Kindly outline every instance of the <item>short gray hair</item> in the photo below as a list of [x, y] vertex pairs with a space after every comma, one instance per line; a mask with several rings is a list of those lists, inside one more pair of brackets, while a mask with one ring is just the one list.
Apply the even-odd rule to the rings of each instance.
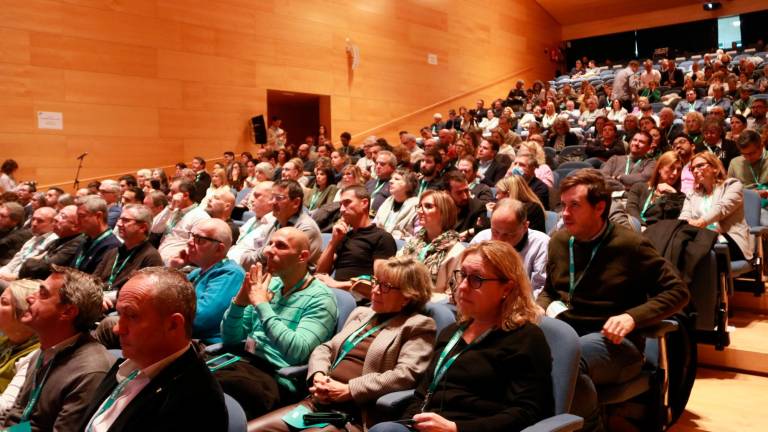
[[51, 265], [53, 272], [64, 275], [64, 281], [62, 286], [59, 290], [60, 300], [62, 304], [70, 304], [77, 307], [78, 313], [73, 322], [73, 325], [76, 330], [82, 332], [88, 331], [102, 316], [103, 284], [93, 276], [72, 268], [55, 265]]
[[147, 236], [149, 235], [153, 220], [153, 215], [151, 210], [146, 206], [142, 204], [129, 204], [123, 208], [121, 215], [130, 210], [133, 214], [134, 218], [137, 222], [145, 225], [147, 229], [146, 232]]
[[396, 168], [397, 166], [397, 158], [392, 152], [385, 150], [383, 150], [378, 153], [377, 158], [383, 156], [389, 159], [388, 163], [391, 167]]
[[117, 193], [121, 190], [120, 189], [119, 183], [115, 180], [111, 179], [107, 179], [102, 181], [100, 187], [103, 187], [113, 193]]
[[184, 318], [185, 331], [188, 338], [191, 338], [193, 322], [196, 314], [196, 294], [193, 285], [189, 282], [184, 274], [177, 270], [161, 267], [146, 267], [134, 273], [132, 277], [143, 276], [151, 279], [151, 303], [161, 315], [171, 315], [175, 313], [181, 314]]
[[107, 204], [105, 200], [99, 196], [93, 195], [88, 195], [77, 199], [77, 207], [83, 207], [88, 213], [93, 214], [98, 212], [102, 212], [104, 222], [108, 221], [107, 220]]
[[0, 204], [1, 207], [5, 207], [8, 211], [10, 219], [14, 222], [16, 226], [20, 225], [24, 222], [25, 216], [25, 211], [23, 206], [16, 202], [8, 201]]
[[255, 171], [263, 173], [267, 178], [272, 179], [274, 176], [274, 168], [270, 163], [266, 162], [260, 162], [254, 167]]

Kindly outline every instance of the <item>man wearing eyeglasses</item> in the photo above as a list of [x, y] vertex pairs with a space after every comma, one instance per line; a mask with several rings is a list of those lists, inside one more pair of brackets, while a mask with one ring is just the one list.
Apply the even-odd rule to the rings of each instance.
[[192, 228], [186, 249], [175, 259], [171, 263], [171, 267], [180, 268], [191, 263], [199, 267], [188, 274], [188, 280], [194, 285], [197, 299], [197, 310], [193, 325], [193, 338], [198, 339], [208, 344], [221, 342], [220, 335], [220, 322], [232, 298], [239, 290], [245, 277], [245, 271], [236, 263], [226, 257], [227, 252], [231, 246], [232, 240], [230, 229], [226, 222], [218, 219], [208, 219], [201, 222]]
[[386, 199], [390, 196], [389, 181], [397, 166], [397, 159], [392, 152], [384, 150], [379, 152], [375, 161], [375, 170], [377, 178], [373, 178], [367, 181], [365, 186], [371, 196], [371, 212], [374, 216], [376, 211]]
[[159, 253], [147, 240], [153, 216], [151, 211], [147, 206], [136, 204], [130, 204], [124, 207], [116, 226], [124, 243], [117, 248], [112, 249], [106, 253], [94, 272], [94, 276], [102, 280], [105, 284], [104, 309], [109, 310], [113, 308], [116, 301], [117, 292], [129, 279], [133, 272], [145, 267], [164, 266]]
[[639, 374], [643, 365], [644, 337], [632, 331], [657, 323], [679, 311], [687, 304], [690, 294], [674, 267], [655, 250], [649, 240], [632, 230], [609, 222], [610, 191], [602, 175], [594, 169], [583, 169], [560, 182], [564, 229], [554, 233], [549, 244], [546, 282], [536, 301], [551, 316], [566, 322], [579, 334], [581, 348], [580, 375], [576, 392], [581, 396], [574, 400], [573, 413], [585, 418], [585, 430], [602, 430], [596, 387], [627, 382]]
[[[278, 229], [285, 227], [294, 227], [306, 234], [310, 243], [310, 263], [316, 263], [322, 251], [322, 240], [320, 230], [317, 224], [303, 209], [304, 190], [300, 184], [293, 180], [282, 180], [274, 183], [271, 192], [270, 203], [272, 207], [272, 214], [275, 218], [275, 221], [266, 232], [264, 236], [265, 240], [264, 244], [268, 244], [271, 237]], [[266, 263], [263, 246], [242, 263], [246, 268], [257, 262]]]

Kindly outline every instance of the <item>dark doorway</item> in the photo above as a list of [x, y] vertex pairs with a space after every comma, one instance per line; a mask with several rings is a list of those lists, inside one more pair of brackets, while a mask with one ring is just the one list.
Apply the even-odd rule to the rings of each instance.
[[282, 119], [282, 127], [287, 133], [287, 143], [294, 143], [299, 144], [304, 142], [307, 136], [312, 136], [317, 141], [320, 124], [326, 128], [326, 138], [331, 138], [330, 113], [330, 96], [278, 90], [267, 90], [267, 111], [269, 120], [275, 115]]

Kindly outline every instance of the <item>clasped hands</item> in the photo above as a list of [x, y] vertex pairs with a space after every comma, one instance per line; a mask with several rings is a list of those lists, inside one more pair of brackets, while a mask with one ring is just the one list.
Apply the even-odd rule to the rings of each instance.
[[264, 272], [261, 263], [257, 263], [251, 267], [247, 274], [239, 291], [233, 300], [236, 305], [243, 306], [251, 305], [255, 306], [262, 303], [267, 303], [272, 299], [273, 294], [269, 289], [272, 276], [268, 272]]
[[316, 373], [313, 378], [313, 382], [309, 389], [310, 394], [316, 402], [323, 404], [328, 404], [336, 402], [343, 402], [351, 400], [351, 393], [348, 385], [337, 381], [328, 376], [323, 373]]

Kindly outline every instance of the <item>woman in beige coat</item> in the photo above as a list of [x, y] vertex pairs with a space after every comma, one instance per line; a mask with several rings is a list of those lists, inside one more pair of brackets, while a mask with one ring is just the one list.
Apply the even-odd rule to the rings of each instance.
[[[332, 426], [297, 428], [295, 421], [301, 422], [304, 413], [335, 410], [346, 413], [351, 419], [345, 429], [351, 432], [364, 430], [372, 424], [369, 411], [380, 396], [392, 392], [412, 388], [426, 369], [431, 359], [436, 330], [434, 320], [420, 313], [430, 297], [432, 284], [426, 269], [421, 263], [410, 257], [400, 258], [394, 257], [387, 260], [380, 260], [375, 263], [371, 307], [359, 307], [352, 312], [343, 329], [329, 341], [317, 347], [310, 356], [307, 382], [311, 396], [301, 402], [275, 411], [249, 423], [249, 430], [286, 432], [297, 429], [331, 431], [341, 430]], [[293, 429], [289, 427], [286, 418], [291, 419]]]
[[743, 185], [739, 180], [727, 177], [724, 167], [718, 157], [712, 153], [705, 151], [693, 156], [690, 166], [694, 177], [694, 191], [686, 197], [679, 219], [688, 221], [691, 225], [716, 231], [727, 241], [732, 261], [752, 258], [754, 247], [753, 240], [745, 220], [743, 190]]

